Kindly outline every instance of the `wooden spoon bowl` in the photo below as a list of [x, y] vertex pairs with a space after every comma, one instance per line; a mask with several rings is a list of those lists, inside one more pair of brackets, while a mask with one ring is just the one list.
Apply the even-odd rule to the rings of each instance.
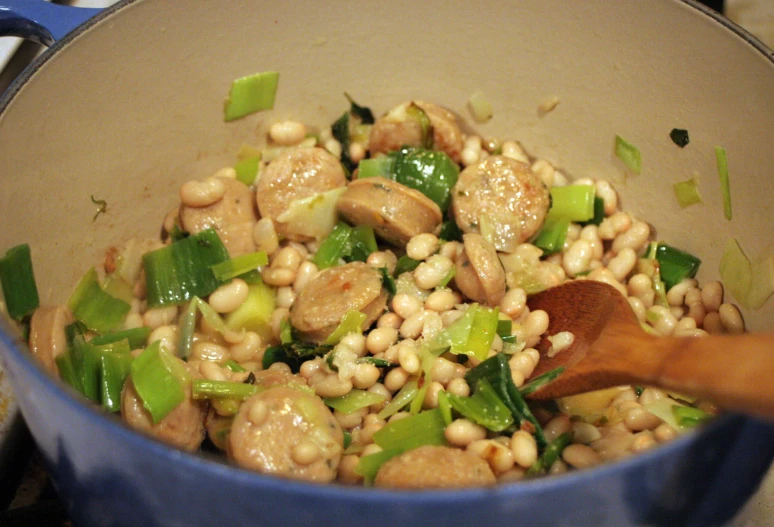
[[713, 335], [706, 337], [662, 337], [649, 334], [643, 329], [627, 301], [613, 286], [587, 279], [567, 282], [534, 295], [527, 301], [531, 310], [543, 309], [549, 316], [549, 325], [546, 336], [565, 331], [573, 333], [575, 341], [566, 349], [548, 357], [550, 342], [544, 337], [537, 347], [542, 354], [533, 376], [561, 366], [567, 368], [558, 378], [530, 395], [534, 399], [551, 399], [626, 384], [653, 386], [710, 400], [727, 409], [740, 411], [774, 420], [774, 334]]

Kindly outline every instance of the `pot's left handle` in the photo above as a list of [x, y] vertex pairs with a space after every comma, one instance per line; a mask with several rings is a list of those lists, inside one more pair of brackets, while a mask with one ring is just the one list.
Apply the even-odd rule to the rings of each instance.
[[0, 36], [13, 36], [20, 37], [49, 46], [59, 40], [102, 10], [97, 8], [79, 8], [59, 5], [41, 0], [0, 0]]

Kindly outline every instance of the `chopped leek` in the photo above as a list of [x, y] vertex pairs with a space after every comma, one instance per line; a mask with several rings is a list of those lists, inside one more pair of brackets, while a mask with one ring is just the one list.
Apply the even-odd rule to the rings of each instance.
[[392, 295], [397, 294], [397, 286], [395, 280], [389, 273], [388, 269], [386, 267], [382, 267], [378, 269], [382, 275], [382, 279], [383, 287]]
[[353, 230], [346, 224], [340, 221], [323, 241], [314, 257], [314, 263], [321, 269], [325, 269], [337, 265], [338, 260], [343, 258], [349, 246], [349, 239]]
[[418, 390], [418, 382], [415, 380], [409, 380], [398, 392], [386, 406], [378, 413], [378, 417], [385, 420], [402, 410], [407, 405], [416, 397]]
[[283, 318], [280, 323], [280, 340], [281, 344], [288, 344], [294, 341], [293, 334], [293, 329], [290, 322], [288, 318]]
[[545, 220], [542, 228], [537, 237], [532, 243], [537, 247], [543, 250], [545, 255], [551, 255], [562, 251], [566, 239], [566, 235], [570, 224], [570, 220], [566, 218], [552, 218], [548, 217]]
[[594, 218], [595, 214], [595, 187], [591, 185], [570, 185], [561, 187], [555, 186], [550, 189], [551, 200], [551, 206], [548, 213], [548, 217], [554, 219], [567, 219], [574, 222], [585, 222]]
[[496, 334], [502, 338], [505, 337], [510, 336], [512, 332], [513, 322], [510, 320], [501, 320], [503, 319], [497, 321], [497, 327]]
[[685, 208], [692, 205], [702, 203], [702, 199], [698, 191], [698, 184], [696, 178], [692, 178], [685, 181], [679, 182], [674, 184], [673, 187], [678, 203], [681, 208]]
[[418, 105], [412, 101], [405, 110], [406, 116], [419, 124], [421, 137], [421, 147], [428, 149], [432, 149], [434, 145], [434, 131], [432, 123], [427, 113]]
[[595, 195], [594, 200], [594, 214], [592, 218], [586, 221], [580, 222], [583, 226], [591, 224], [599, 226], [605, 218], [604, 199], [603, 199]]
[[98, 281], [96, 270], [92, 267], [86, 272], [77, 285], [68, 302], [68, 306], [76, 319], [84, 324], [90, 329], [100, 332], [112, 331], [119, 327], [123, 322], [130, 309], [130, 305], [122, 300], [113, 297], [103, 290]]
[[279, 72], [273, 71], [268, 71], [247, 76], [234, 80], [231, 86], [229, 94], [225, 101], [224, 108], [224, 120], [228, 122], [256, 112], [273, 108], [275, 100], [279, 77]]
[[373, 435], [373, 442], [385, 450], [400, 449], [404, 451], [426, 445], [445, 445], [446, 441], [444, 433], [445, 423], [439, 408], [422, 412], [402, 419], [391, 421]]
[[173, 243], [168, 246], [146, 253], [142, 258], [146, 276], [148, 308], [180, 304], [196, 296], [206, 296], [215, 290], [220, 284], [210, 268], [214, 265], [229, 260], [229, 254], [215, 231], [210, 228]]
[[293, 200], [285, 211], [277, 217], [277, 221], [284, 224], [284, 228], [293, 233], [299, 235], [308, 236], [320, 240], [329, 235], [336, 225], [338, 216], [336, 205], [340, 196], [346, 191], [346, 187], [340, 187], [312, 195], [304, 198]]
[[438, 238], [445, 241], [462, 241], [462, 232], [457, 224], [454, 220], [447, 220], [442, 223], [441, 227]]
[[72, 346], [69, 350], [71, 354], [75, 372], [80, 378], [81, 393], [90, 399], [96, 402], [100, 402], [100, 394], [99, 375], [101, 367], [101, 363], [100, 352], [97, 347], [88, 343], [82, 335], [79, 334], [74, 337]]
[[20, 320], [34, 311], [39, 305], [39, 297], [34, 275], [31, 257], [31, 251], [28, 244], [22, 244], [9, 249], [4, 257], [0, 258], [0, 284], [8, 313], [14, 320]]
[[106, 333], [93, 337], [90, 341], [91, 344], [100, 346], [124, 340], [128, 340], [128, 345], [130, 350], [142, 348], [146, 345], [149, 334], [150, 336], [151, 328], [144, 326], [140, 327]]
[[451, 190], [456, 183], [459, 175], [459, 167], [445, 152], [412, 147], [404, 147], [394, 154], [395, 158], [392, 179], [408, 187], [418, 190], [437, 204], [442, 212], [448, 209], [451, 198]]
[[223, 282], [242, 275], [246, 273], [268, 264], [268, 255], [263, 251], [258, 251], [252, 253], [241, 255], [219, 263], [212, 265], [211, 269], [214, 275], [217, 280]]
[[356, 310], [348, 310], [345, 314], [338, 326], [328, 337], [323, 344], [330, 345], [336, 345], [346, 335], [350, 333], [355, 333], [362, 334], [362, 326], [366, 319], [366, 315]]
[[357, 465], [354, 470], [354, 472], [364, 477], [364, 483], [371, 486], [379, 470], [384, 463], [390, 459], [403, 453], [404, 449], [393, 449], [391, 450], [385, 450], [361, 457]]
[[358, 179], [380, 176], [380, 177], [391, 178], [393, 173], [393, 168], [395, 160], [394, 156], [385, 155], [378, 157], [369, 159], [365, 159], [360, 162], [358, 166]]
[[484, 123], [488, 121], [492, 118], [493, 114], [492, 108], [482, 91], [477, 90], [469, 97], [468, 102], [472, 114], [476, 122], [480, 123]]
[[150, 414], [154, 423], [158, 423], [180, 404], [185, 398], [185, 385], [189, 380], [180, 370], [186, 368], [185, 364], [174, 365], [173, 361], [180, 360], [173, 357], [164, 349], [160, 345], [160, 341], [156, 341], [135, 358], [131, 365], [131, 379], [137, 393], [142, 401], [145, 408]]
[[565, 367], [557, 367], [542, 374], [536, 377], [526, 384], [519, 388], [521, 395], [525, 397], [533, 393], [554, 380], [564, 371]]
[[223, 365], [228, 369], [233, 372], [246, 372], [247, 370], [239, 364], [239, 363], [232, 359], [230, 359]]
[[100, 373], [101, 403], [103, 407], [110, 412], [115, 412], [120, 411], [121, 399], [121, 395], [125, 381], [129, 374], [134, 357], [129, 353], [103, 352], [100, 356]]
[[624, 164], [627, 168], [636, 174], [641, 174], [642, 160], [641, 154], [638, 148], [624, 139], [620, 136], [616, 135], [615, 142], [615, 154]]
[[457, 320], [439, 334], [434, 343], [435, 347], [451, 346], [450, 351], [455, 354], [471, 355], [481, 360], [486, 359], [497, 331], [499, 308], [486, 308], [474, 303], [469, 306], [464, 315]]
[[260, 162], [260, 156], [255, 157], [248, 157], [237, 162], [234, 167], [237, 175], [236, 179], [248, 186], [254, 185], [258, 173]]
[[232, 331], [248, 330], [258, 333], [264, 341], [272, 340], [271, 316], [275, 308], [275, 290], [271, 287], [261, 282], [248, 285], [248, 297], [240, 306], [225, 317], [225, 326]]
[[438, 394], [438, 407], [444, 420], [445, 425], [448, 426], [453, 421], [452, 408], [451, 404], [449, 400], [449, 393], [444, 390], [440, 390]]
[[297, 372], [302, 362], [317, 357], [325, 356], [334, 346], [324, 344], [318, 345], [296, 341], [288, 343], [270, 347], [265, 350], [262, 361], [262, 365], [263, 369], [268, 369], [270, 365], [276, 362], [280, 362], [290, 365], [292, 372]]
[[506, 354], [498, 354], [480, 363], [474, 368], [468, 371], [465, 377], [471, 387], [480, 380], [485, 379], [489, 382], [505, 405], [509, 408], [518, 427], [522, 429], [530, 429], [534, 435], [539, 448], [545, 447], [547, 443], [541, 427], [539, 423], [532, 413], [523, 397], [513, 382]]
[[528, 470], [526, 474], [532, 476], [547, 473], [553, 464], [560, 458], [563, 451], [572, 441], [573, 436], [572, 432], [565, 432], [559, 436], [547, 446], [544, 452], [532, 466]]
[[342, 164], [349, 173], [353, 172], [356, 165], [353, 161], [350, 155], [349, 148], [353, 139], [357, 134], [356, 130], [360, 126], [373, 124], [375, 120], [372, 112], [369, 108], [358, 105], [346, 92], [345, 96], [350, 103], [350, 109], [343, 114], [340, 118], [331, 125], [332, 136], [342, 145], [341, 160]]
[[452, 408], [469, 420], [495, 432], [499, 432], [507, 429], [513, 424], [514, 420], [513, 416], [508, 408], [495, 391], [489, 382], [485, 379], [481, 379], [476, 385], [475, 393], [469, 397], [464, 397], [451, 394], [447, 394], [447, 398]]
[[386, 397], [382, 394], [357, 389], [353, 389], [347, 394], [343, 396], [323, 399], [326, 405], [344, 414], [348, 414], [360, 409], [384, 402]]
[[774, 292], [774, 254], [769, 252], [762, 255], [752, 262], [747, 257], [736, 239], [731, 239], [727, 243], [720, 262], [720, 277], [727, 290], [740, 305], [748, 309], [759, 309]]
[[659, 269], [660, 277], [668, 290], [681, 281], [686, 278], [693, 278], [696, 274], [701, 263], [701, 260], [690, 254], [663, 243], [659, 243], [656, 248], [655, 258], [659, 263]]
[[350, 247], [349, 254], [344, 256], [346, 261], [357, 261], [366, 262], [369, 255], [378, 251], [378, 246], [375, 237], [374, 231], [372, 227], [367, 225], [361, 225], [352, 228], [352, 232], [349, 241]]
[[723, 199], [724, 213], [725, 218], [730, 221], [732, 218], [732, 211], [730, 189], [730, 181], [726, 151], [724, 148], [715, 146], [717, 169], [720, 180], [721, 191]]
[[699, 409], [693, 407], [673, 405], [672, 410], [679, 425], [687, 427], [694, 427], [712, 418], [712, 415]]
[[683, 148], [688, 145], [690, 141], [688, 131], [684, 129], [673, 128], [669, 134], [671, 139], [675, 144], [681, 148]]
[[253, 384], [225, 381], [201, 379], [194, 379], [192, 382], [192, 397], [195, 399], [221, 399], [225, 398], [234, 399], [246, 399], [259, 392], [259, 387]]

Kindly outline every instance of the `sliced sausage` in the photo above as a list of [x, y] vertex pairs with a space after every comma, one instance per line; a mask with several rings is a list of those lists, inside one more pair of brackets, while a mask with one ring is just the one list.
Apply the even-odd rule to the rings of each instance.
[[232, 416], [222, 416], [217, 413], [214, 408], [210, 408], [205, 421], [205, 427], [207, 436], [215, 447], [222, 451], [227, 450], [228, 435], [230, 432], [234, 417]]
[[366, 329], [384, 312], [388, 294], [382, 287], [382, 277], [379, 271], [362, 262], [352, 262], [341, 266], [334, 267], [321, 272], [307, 284], [297, 297], [290, 310], [290, 320], [292, 325], [304, 339], [319, 343], [324, 341], [338, 326], [348, 310], [356, 310], [367, 315], [362, 327]]
[[[208, 409], [207, 402], [202, 400], [193, 400], [190, 382], [186, 388], [184, 400], [173, 410], [159, 422], [154, 424], [150, 413], [144, 408], [142, 400], [137, 393], [130, 376], [127, 380], [122, 391], [121, 410], [122, 417], [132, 428], [149, 434], [166, 443], [188, 451], [194, 451], [198, 449], [205, 437], [205, 421]], [[174, 358], [184, 364], [182, 360]]]
[[407, 451], [389, 460], [382, 465], [375, 479], [375, 486], [382, 487], [409, 489], [446, 488], [455, 488], [494, 485], [497, 481], [494, 474], [486, 461], [474, 453], [450, 447], [428, 445]]
[[65, 306], [40, 306], [33, 314], [30, 321], [29, 348], [35, 358], [50, 372], [58, 376], [59, 371], [55, 359], [67, 350], [67, 339], [64, 328], [74, 320], [71, 311]]
[[463, 250], [456, 262], [456, 270], [454, 278], [456, 285], [463, 294], [474, 301], [491, 306], [498, 306], [506, 292], [506, 280], [505, 271], [493, 245], [479, 234], [472, 233], [463, 235]]
[[369, 148], [372, 155], [379, 153], [386, 153], [397, 150], [404, 146], [422, 146], [422, 131], [420, 121], [410, 114], [409, 107], [413, 104], [420, 108], [428, 117], [432, 126], [433, 149], [443, 151], [459, 164], [463, 145], [463, 136], [454, 114], [444, 108], [431, 103], [419, 101], [409, 101], [399, 105], [383, 116], [377, 119], [372, 128], [369, 140]]
[[256, 248], [253, 238], [253, 228], [258, 219], [255, 207], [253, 194], [247, 185], [235, 179], [225, 178], [219, 178], [225, 185], [225, 194], [221, 199], [210, 205], [201, 207], [194, 207], [180, 204], [179, 217], [181, 228], [186, 231], [195, 234], [212, 227], [216, 231], [226, 247], [231, 257], [254, 252]]
[[320, 482], [330, 482], [335, 478], [343, 447], [343, 432], [339, 424], [319, 397], [301, 390], [279, 386], [275, 386], [251, 397], [242, 404], [234, 420], [228, 440], [228, 455], [240, 466], [263, 473], [296, 479]]
[[347, 181], [343, 167], [338, 159], [322, 148], [297, 148], [287, 150], [270, 162], [260, 176], [256, 189], [256, 200], [261, 216], [271, 218], [274, 222], [277, 233], [295, 241], [310, 241], [311, 237], [291, 231], [287, 224], [280, 222], [277, 218], [288, 209], [293, 201], [345, 186]]
[[[504, 156], [491, 156], [479, 162], [468, 166], [460, 174], [457, 182], [452, 191], [452, 208], [455, 220], [460, 229], [466, 233], [484, 233], [498, 251], [513, 252], [520, 242], [526, 241], [538, 232], [542, 225], [550, 205], [550, 196], [548, 188], [532, 171], [527, 164]], [[489, 221], [489, 225], [481, 225]]]
[[337, 207], [340, 214], [355, 225], [368, 225], [374, 228], [374, 233], [393, 245], [404, 247], [412, 237], [425, 232], [433, 232], [442, 221], [442, 214], [438, 205], [420, 192], [388, 179], [380, 177], [372, 177], [352, 181], [345, 192], [338, 200]]

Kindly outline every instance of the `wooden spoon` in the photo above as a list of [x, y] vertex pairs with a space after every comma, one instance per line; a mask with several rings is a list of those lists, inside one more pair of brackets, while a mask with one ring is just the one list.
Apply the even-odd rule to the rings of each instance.
[[566, 369], [559, 377], [530, 395], [533, 399], [550, 399], [619, 385], [634, 384], [657, 387], [710, 400], [726, 409], [736, 410], [774, 420], [774, 334], [713, 335], [706, 337], [661, 337], [652, 335], [643, 330], [627, 300], [613, 286], [587, 279], [569, 282], [534, 295], [527, 301], [531, 310], [543, 309], [549, 316], [548, 336], [563, 331], [573, 332], [575, 338], [570, 347], [549, 357], [550, 342], [544, 337], [538, 346], [541, 357], [533, 376], [563, 365]]

